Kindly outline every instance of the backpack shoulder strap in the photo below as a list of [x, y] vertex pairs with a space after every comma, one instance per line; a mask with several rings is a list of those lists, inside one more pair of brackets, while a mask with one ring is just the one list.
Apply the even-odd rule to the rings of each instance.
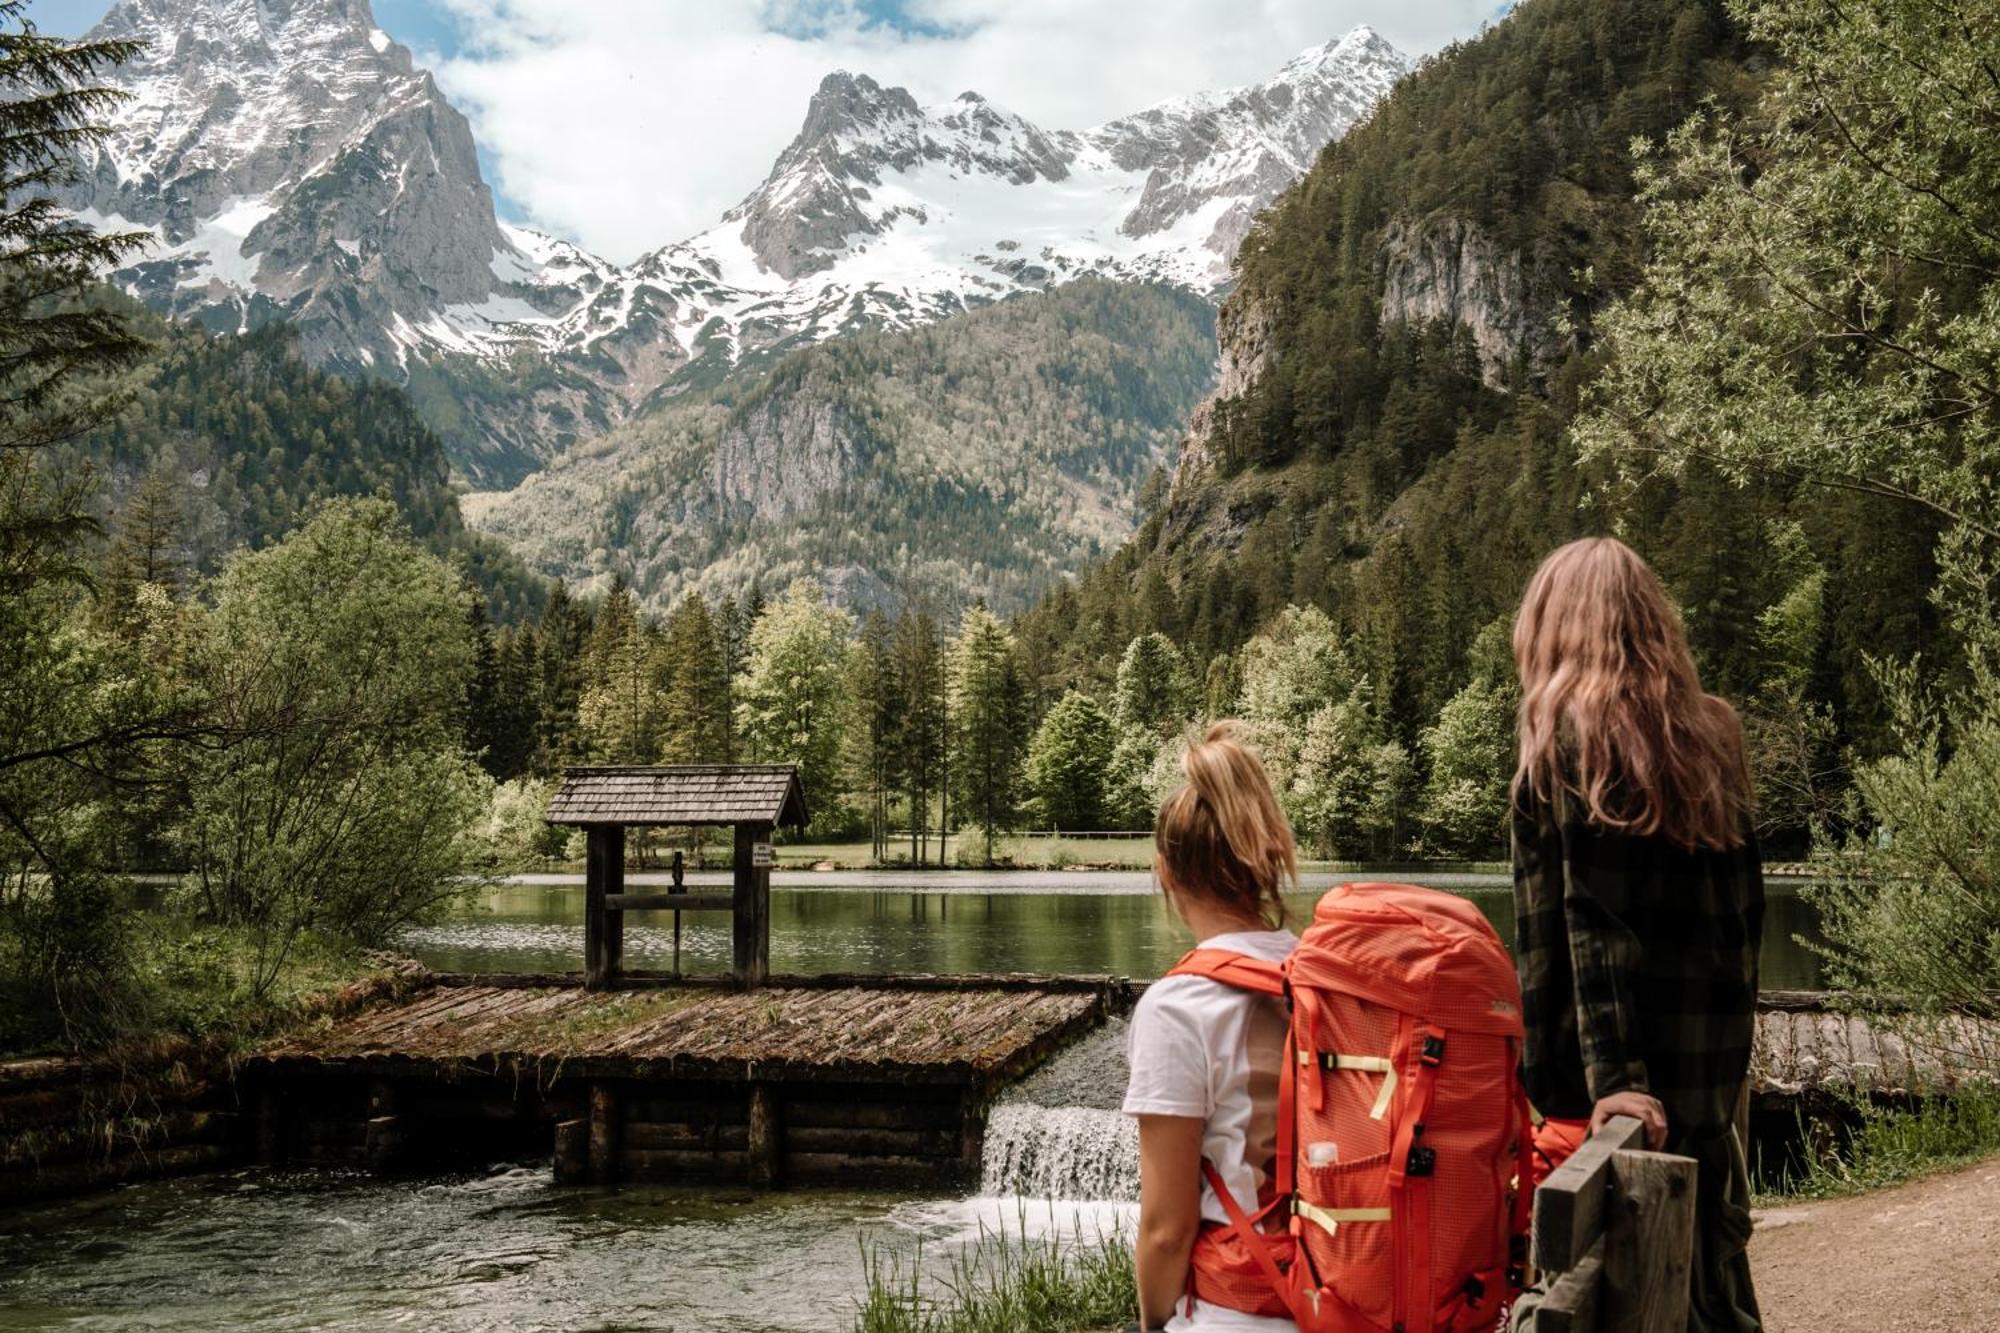
[[1227, 950], [1198, 948], [1187, 953], [1167, 972], [1167, 976], [1200, 976], [1242, 990], [1273, 996], [1282, 996], [1286, 987], [1283, 965]]

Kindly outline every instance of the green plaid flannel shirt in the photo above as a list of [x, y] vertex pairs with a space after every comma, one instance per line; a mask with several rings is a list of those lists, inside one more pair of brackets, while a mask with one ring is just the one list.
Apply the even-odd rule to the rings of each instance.
[[1523, 1079], [1534, 1105], [1547, 1117], [1586, 1118], [1596, 1100], [1619, 1091], [1647, 1091], [1664, 1103], [1674, 1138], [1730, 1124], [1748, 1065], [1754, 1031], [1763, 907], [1761, 860], [1754, 836], [1734, 851], [1687, 851], [1662, 838], [1622, 835], [1523, 796], [1514, 813], [1512, 830], [1518, 964], [1524, 1001]]

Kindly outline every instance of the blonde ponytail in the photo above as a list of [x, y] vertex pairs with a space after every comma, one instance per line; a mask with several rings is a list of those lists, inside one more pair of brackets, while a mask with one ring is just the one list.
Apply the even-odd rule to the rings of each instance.
[[1239, 723], [1227, 721], [1212, 725], [1202, 740], [1190, 746], [1181, 763], [1187, 782], [1163, 803], [1156, 821], [1155, 845], [1161, 876], [1177, 894], [1202, 896], [1281, 926], [1287, 917], [1283, 894], [1287, 885], [1297, 886], [1298, 874], [1295, 840], [1259, 758], [1242, 739]]

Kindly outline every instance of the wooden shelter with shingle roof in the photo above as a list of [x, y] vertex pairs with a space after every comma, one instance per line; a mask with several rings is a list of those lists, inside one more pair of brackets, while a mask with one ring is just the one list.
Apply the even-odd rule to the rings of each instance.
[[[661, 910], [682, 911], [730, 911], [734, 918], [734, 979], [745, 985], [759, 985], [768, 974], [771, 831], [780, 824], [803, 830], [808, 818], [799, 771], [792, 765], [581, 766], [567, 770], [545, 818], [552, 825], [583, 828], [587, 835], [585, 931], [585, 986], [590, 989], [607, 988], [622, 971], [623, 913], [634, 910]], [[637, 826], [728, 826], [734, 829], [733, 892], [729, 895], [692, 895], [676, 890], [665, 894], [624, 893], [625, 829]]]

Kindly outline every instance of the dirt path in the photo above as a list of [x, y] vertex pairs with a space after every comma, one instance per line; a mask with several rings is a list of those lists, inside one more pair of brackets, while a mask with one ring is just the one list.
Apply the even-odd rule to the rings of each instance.
[[1981, 1165], [1877, 1193], [1760, 1212], [1749, 1252], [1768, 1333], [1951, 1333], [2000, 1327], [2000, 1158]]

